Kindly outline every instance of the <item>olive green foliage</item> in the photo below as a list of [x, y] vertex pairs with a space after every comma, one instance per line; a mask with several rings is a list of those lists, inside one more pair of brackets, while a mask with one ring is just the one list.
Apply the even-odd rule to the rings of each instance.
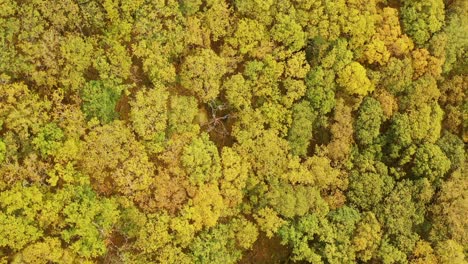
[[112, 87], [107, 87], [101, 82], [95, 81], [91, 81], [83, 88], [82, 93], [83, 105], [82, 103], [83, 111], [88, 119], [90, 119], [94, 117], [98, 119], [103, 123], [108, 123], [117, 118], [118, 114], [115, 110], [117, 101], [120, 96], [120, 92], [115, 91]]
[[6, 157], [6, 145], [3, 141], [3, 140], [0, 139], [0, 163], [4, 161]]
[[313, 135], [312, 130], [313, 128], [314, 114], [311, 107], [309, 101], [303, 101], [303, 102], [294, 106], [293, 111], [293, 120], [292, 125], [290, 129], [288, 139], [291, 145], [291, 150], [295, 155], [304, 156], [307, 154], [307, 150]]
[[0, 263], [165, 263], [169, 264], [278, 263], [310, 263], [459, 264], [468, 262], [468, 179], [466, 151], [468, 139], [467, 66], [468, 1], [462, 0], [63, 0], [0, 0]]

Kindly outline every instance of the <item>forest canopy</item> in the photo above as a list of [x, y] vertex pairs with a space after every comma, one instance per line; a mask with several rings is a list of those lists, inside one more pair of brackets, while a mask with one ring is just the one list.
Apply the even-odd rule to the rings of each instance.
[[468, 137], [468, 37], [468, 1], [462, 0], [5, 0], [0, 0], [0, 263], [142, 263], [186, 264], [309, 263], [468, 264], [468, 162], [466, 156]]

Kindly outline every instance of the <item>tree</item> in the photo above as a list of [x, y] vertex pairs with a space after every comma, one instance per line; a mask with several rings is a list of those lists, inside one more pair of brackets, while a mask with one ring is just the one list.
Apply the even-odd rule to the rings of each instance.
[[376, 32], [375, 37], [378, 44], [381, 40], [385, 44], [385, 48], [386, 49], [382, 50], [381, 62], [385, 63], [388, 59], [388, 52], [392, 52], [392, 55], [400, 56], [406, 54], [413, 49], [413, 43], [412, 39], [402, 33], [402, 29], [400, 24], [399, 11], [398, 9], [389, 7], [384, 7], [382, 11], [379, 13], [379, 17], [377, 23]]
[[84, 173], [90, 176], [93, 182], [93, 187], [103, 193], [110, 193], [117, 192], [131, 197], [140, 203], [144, 203], [148, 197], [154, 174], [154, 166], [150, 162], [142, 144], [136, 140], [134, 136], [124, 123], [117, 121], [113, 122], [113, 123], [94, 128], [85, 138], [84, 152], [80, 160], [80, 167]]
[[0, 165], [6, 158], [7, 150], [5, 142], [0, 138]]
[[468, 42], [464, 37], [463, 33], [467, 28], [467, 19], [464, 15], [467, 8], [465, 4], [461, 1], [453, 1], [450, 5], [446, 6], [447, 10], [446, 11], [445, 25], [442, 30], [443, 30], [446, 37], [446, 44], [442, 46], [444, 47], [445, 61], [443, 68], [444, 73], [448, 73], [452, 71], [457, 72], [462, 72], [463, 66], [463, 54], [466, 50]]
[[225, 60], [217, 55], [212, 49], [201, 49], [193, 55], [187, 56], [181, 66], [180, 83], [184, 88], [197, 97], [203, 102], [207, 102], [216, 98], [219, 94], [221, 83], [221, 79], [227, 70]]
[[235, 263], [239, 260], [241, 256], [241, 252], [235, 248], [235, 241], [232, 232], [227, 225], [220, 225], [208, 232], [205, 232], [198, 236], [192, 244], [191, 247], [194, 263]]
[[263, 24], [268, 25], [272, 22], [272, 18], [270, 10], [274, 4], [273, 0], [262, 1], [254, 0], [245, 1], [241, 0], [235, 0], [234, 3], [237, 10], [238, 10], [239, 14], [243, 15], [247, 17], [252, 17], [256, 20], [260, 21]]
[[60, 262], [71, 263], [73, 257], [71, 253], [62, 249], [60, 239], [50, 237], [46, 237], [43, 241], [37, 242], [33, 244], [29, 245], [20, 252], [14, 259], [12, 263], [39, 263], [44, 264], [52, 262]]
[[38, 94], [32, 91], [23, 83], [11, 83], [6, 84], [0, 84], [0, 100], [3, 102], [0, 105], [0, 117], [3, 123], [2, 128], [13, 133], [15, 140], [18, 144], [21, 152], [28, 148], [32, 139], [33, 135], [39, 133], [44, 124], [49, 117], [48, 112], [51, 107], [51, 103], [48, 99], [41, 100]]
[[61, 236], [64, 241], [70, 244], [72, 251], [86, 258], [101, 256], [105, 254], [107, 250], [107, 246], [105, 240], [110, 234], [115, 223], [118, 221], [119, 213], [116, 202], [112, 199], [99, 199], [89, 186], [75, 187], [71, 190], [72, 194], [73, 200], [63, 208], [64, 221], [67, 223], [67, 227], [61, 232]]
[[418, 241], [413, 251], [413, 252], [410, 263], [413, 264], [417, 264], [421, 263], [422, 264], [424, 263], [433, 264], [437, 263], [437, 259], [430, 244], [427, 241], [421, 240], [419, 241]]
[[[416, 195], [415, 187], [411, 181], [405, 180], [397, 183], [395, 187], [389, 195], [379, 205], [376, 215], [383, 228], [386, 232], [384, 233], [380, 251], [381, 257], [386, 262], [392, 263], [392, 261], [385, 260], [385, 258], [400, 258], [410, 253], [414, 248], [416, 243], [419, 239], [419, 235], [413, 229], [424, 222], [424, 211], [420, 210], [426, 207], [420, 205], [413, 195]], [[389, 252], [394, 251], [394, 253]]]
[[335, 91], [334, 82], [327, 82], [325, 74], [328, 73], [321, 68], [319, 68], [315, 71], [309, 72], [306, 78], [307, 91], [306, 95], [308, 100], [310, 101], [311, 105], [316, 112], [323, 115], [327, 114], [332, 111], [335, 106]]
[[0, 231], [2, 235], [0, 238], [0, 246], [9, 248], [16, 252], [22, 249], [27, 245], [36, 241], [43, 237], [44, 233], [36, 221], [37, 214], [41, 209], [41, 205], [44, 200], [44, 196], [40, 189], [36, 186], [28, 187], [22, 187], [21, 184], [15, 184], [11, 189], [0, 192], [0, 206], [1, 210], [0, 217]]
[[449, 79], [446, 79], [439, 88], [441, 92], [439, 100], [440, 105], [445, 110], [445, 115], [443, 124], [450, 132], [458, 135], [462, 137], [466, 137], [465, 136], [462, 131], [467, 125], [463, 120], [463, 109], [464, 105], [463, 100], [464, 97], [463, 92], [463, 87], [468, 83], [468, 78], [459, 75], [455, 75]]
[[[69, 35], [61, 42], [60, 51], [61, 55], [65, 60], [63, 69], [61, 71], [61, 76], [60, 81], [65, 87], [76, 91], [86, 84], [86, 79], [84, 78], [85, 72], [92, 64], [93, 52], [93, 38], [86, 38], [76, 35]], [[68, 4], [73, 5], [70, 1]]]
[[110, 123], [113, 120], [118, 118], [119, 114], [115, 111], [117, 102], [119, 100], [120, 96], [122, 90], [118, 87], [112, 87], [106, 86], [103, 82], [97, 81], [92, 81], [87, 83], [83, 89], [81, 94], [83, 102], [82, 109], [86, 116], [88, 120], [95, 117], [104, 124]]
[[64, 135], [61, 129], [54, 123], [50, 123], [43, 127], [36, 137], [34, 138], [32, 142], [34, 146], [44, 157], [50, 155], [54, 155], [61, 146]]
[[461, 264], [466, 262], [465, 255], [463, 251], [462, 246], [460, 245], [456, 242], [452, 240], [448, 240], [438, 243], [435, 250], [439, 261], [439, 263], [445, 264], [452, 263], [457, 264]]
[[205, 12], [204, 23], [209, 29], [212, 37], [212, 41], [217, 41], [223, 38], [231, 32], [232, 24], [231, 13], [231, 9], [225, 1], [212, 1], [210, 8]]
[[200, 186], [206, 183], [217, 181], [221, 174], [221, 163], [217, 148], [212, 141], [209, 140], [208, 134], [204, 133], [199, 137], [194, 138], [189, 145], [185, 146], [181, 158], [181, 163], [189, 175], [189, 180], [191, 184]]
[[241, 55], [249, 54], [256, 55], [256, 54], [260, 55], [261, 54], [259, 50], [264, 45], [264, 42], [268, 41], [267, 33], [264, 25], [255, 20], [247, 18], [242, 18], [237, 24], [237, 28], [235, 32], [233, 37], [229, 39], [229, 43], [235, 48], [236, 48]]
[[412, 172], [415, 177], [427, 177], [431, 181], [437, 183], [441, 181], [444, 177], [446, 173], [450, 168], [451, 164], [449, 159], [445, 156], [441, 149], [436, 145], [426, 143], [421, 146], [417, 149], [415, 154], [413, 163]]
[[130, 102], [131, 109], [130, 112], [130, 119], [132, 122], [132, 127], [139, 137], [144, 140], [145, 146], [152, 152], [161, 152], [164, 148], [164, 142], [166, 138], [166, 133], [168, 117], [168, 104], [169, 94], [162, 84], [151, 89], [143, 90], [138, 91], [134, 100]]
[[[246, 158], [241, 156], [235, 151], [231, 148], [225, 146], [222, 150], [221, 155], [222, 175], [220, 181], [220, 190], [223, 197], [223, 201], [228, 209], [232, 210], [232, 215], [238, 213], [237, 208], [242, 204], [244, 197], [244, 192], [246, 185], [246, 183], [250, 169], [250, 164], [246, 160]], [[226, 215], [230, 214], [231, 212], [225, 212]]]
[[152, 140], [157, 133], [164, 133], [167, 125], [167, 105], [169, 94], [163, 86], [159, 85], [151, 89], [142, 90], [138, 92], [135, 97], [135, 100], [130, 103], [131, 107], [130, 118], [133, 123], [133, 128], [137, 134], [145, 140]]
[[376, 207], [389, 192], [392, 186], [388, 184], [388, 175], [381, 175], [374, 173], [367, 172], [365, 173], [360, 173], [355, 171], [351, 173], [349, 179], [349, 184], [347, 196], [350, 202], [365, 211], [373, 211]]
[[282, 14], [277, 14], [276, 21], [271, 30], [271, 35], [274, 41], [279, 42], [287, 48], [292, 52], [298, 51], [304, 47], [306, 38], [305, 34], [302, 29], [301, 25], [295, 22], [291, 16], [286, 15]]
[[352, 123], [349, 121], [352, 120], [351, 112], [351, 108], [344, 104], [343, 100], [339, 100], [335, 108], [334, 119], [334, 123], [330, 126], [330, 131], [332, 135], [332, 140], [327, 146], [328, 155], [333, 161], [343, 160], [347, 158], [349, 154], [352, 141], [353, 130]]
[[230, 77], [224, 81], [223, 85], [223, 89], [226, 93], [226, 97], [230, 105], [236, 109], [239, 110], [247, 108], [251, 106], [251, 101], [252, 95], [251, 88], [248, 82], [244, 78], [241, 74], [237, 74]]
[[368, 212], [362, 215], [361, 220], [357, 223], [355, 232], [354, 232], [352, 241], [356, 252], [356, 257], [362, 261], [366, 262], [371, 259], [376, 257], [377, 252], [380, 242], [382, 235], [382, 231], [381, 226], [375, 216], [373, 212]]
[[429, 40], [430, 36], [440, 30], [444, 22], [445, 13], [444, 6], [444, 2], [440, 0], [423, 1], [417, 0], [411, 0], [409, 1], [404, 1], [401, 11], [401, 15], [405, 31], [411, 36], [418, 45], [422, 45]]
[[[154, 85], [165, 84], [173, 84], [176, 80], [176, 72], [175, 67], [164, 53], [165, 52], [163, 44], [158, 41], [148, 41], [144, 39], [139, 42], [133, 46], [134, 51], [134, 55], [143, 60], [143, 70], [146, 75], [153, 84]], [[145, 75], [140, 77], [145, 77]]]
[[373, 143], [380, 134], [380, 127], [382, 123], [383, 119], [383, 111], [379, 102], [371, 97], [366, 97], [361, 104], [359, 108], [358, 115], [355, 122], [355, 132], [356, 138], [358, 143], [365, 146]]
[[266, 195], [272, 208], [285, 218], [292, 218], [305, 215], [310, 210], [324, 211], [328, 209], [328, 206], [321, 196], [319, 191], [315, 188], [311, 186], [295, 186], [283, 183], [278, 183], [280, 184], [271, 186], [272, 190]]
[[352, 62], [344, 67], [342, 71], [338, 72], [337, 82], [347, 93], [352, 94], [363, 95], [367, 95], [369, 92], [374, 90], [373, 84], [371, 83], [366, 74], [366, 69], [362, 65], [357, 62]]
[[293, 119], [291, 128], [289, 130], [288, 136], [288, 140], [291, 146], [291, 150], [294, 155], [305, 156], [307, 153], [308, 148], [313, 135], [312, 132], [313, 123], [315, 118], [309, 103], [308, 101], [301, 101], [301, 102], [293, 106]]
[[297, 261], [304, 260], [313, 263], [323, 263], [321, 252], [324, 246], [313, 247], [309, 244], [309, 240], [313, 240], [314, 236], [322, 238], [321, 241], [327, 237], [324, 233], [331, 231], [328, 222], [314, 214], [309, 214], [302, 217], [295, 221], [283, 226], [279, 232], [279, 234], [282, 239], [282, 243], [291, 245], [293, 254], [292, 259]]
[[198, 106], [197, 102], [195, 98], [191, 96], [171, 96], [169, 104], [168, 123], [169, 136], [175, 133], [191, 132], [198, 131], [199, 127], [193, 123], [196, 116], [198, 112]]
[[464, 142], [458, 137], [448, 132], [446, 132], [437, 142], [437, 144], [447, 157], [450, 161], [452, 170], [463, 167], [463, 165], [465, 162]]
[[453, 172], [449, 179], [441, 184], [441, 189], [436, 198], [435, 202], [429, 209], [432, 214], [432, 228], [430, 231], [430, 237], [432, 242], [439, 242], [449, 239], [453, 240], [461, 245], [466, 245], [467, 239], [467, 231], [468, 221], [466, 216], [467, 206], [467, 197], [466, 199], [467, 188], [466, 173], [464, 173], [463, 169], [458, 169]]
[[280, 218], [276, 212], [272, 209], [268, 207], [260, 209], [256, 215], [254, 215], [255, 219], [257, 222], [260, 229], [261, 230], [267, 234], [265, 235], [269, 238], [273, 237], [274, 234], [276, 234], [281, 226], [286, 223], [283, 219]]
[[328, 262], [333, 263], [355, 263], [355, 250], [352, 243], [351, 238], [356, 229], [356, 225], [361, 218], [360, 212], [351, 207], [344, 206], [329, 212], [328, 218], [333, 231], [325, 235], [330, 238], [324, 239], [326, 243], [324, 250], [324, 254]]

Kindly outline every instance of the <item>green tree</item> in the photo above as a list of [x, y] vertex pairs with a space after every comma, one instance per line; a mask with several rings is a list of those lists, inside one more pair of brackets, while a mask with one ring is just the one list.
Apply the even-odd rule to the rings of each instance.
[[163, 86], [158, 86], [153, 88], [139, 91], [135, 96], [135, 100], [130, 103], [131, 107], [130, 118], [133, 123], [133, 128], [139, 136], [146, 140], [150, 140], [154, 138], [155, 134], [164, 133], [167, 125], [167, 105], [169, 94]]
[[0, 164], [6, 159], [7, 149], [5, 142], [1, 139], [0, 140]]
[[254, 54], [261, 53], [256, 49], [261, 49], [263, 42], [268, 41], [268, 37], [266, 29], [264, 25], [258, 21], [247, 18], [243, 18], [237, 23], [237, 27], [233, 37], [229, 39], [229, 43], [236, 49], [237, 49], [239, 53], [243, 55], [248, 54]]
[[439, 243], [437, 245], [435, 249], [439, 262], [440, 263], [446, 264], [450, 263], [459, 264], [466, 263], [466, 258], [461, 245], [456, 242], [452, 240], [447, 240]]
[[391, 185], [387, 175], [380, 175], [376, 173], [367, 172], [365, 173], [360, 173], [356, 171], [352, 171], [350, 175], [349, 180], [349, 184], [347, 196], [350, 202], [363, 210], [368, 211], [373, 211], [376, 207], [389, 192], [392, 186]]
[[411, 0], [407, 1], [404, 1], [401, 10], [401, 16], [405, 31], [414, 39], [417, 44], [422, 45], [435, 33], [440, 30], [443, 25], [445, 16], [444, 3], [442, 0], [421, 1], [419, 0]]
[[239, 110], [250, 107], [251, 105], [252, 93], [251, 88], [248, 82], [244, 78], [241, 74], [237, 74], [230, 77], [224, 81], [223, 85], [223, 89], [226, 93], [226, 97], [230, 105], [236, 109]]
[[194, 263], [235, 263], [239, 260], [241, 256], [241, 252], [235, 249], [235, 246], [232, 232], [229, 228], [229, 226], [223, 225], [219, 225], [215, 228], [209, 231], [212, 232], [205, 232], [198, 236], [191, 245]]
[[11, 189], [0, 192], [0, 209], [1, 207], [0, 220], [0, 245], [15, 251], [19, 251], [27, 245], [34, 242], [43, 237], [44, 233], [36, 221], [37, 215], [41, 209], [42, 204], [44, 200], [44, 196], [40, 189], [36, 186], [28, 187], [24, 187], [19, 184], [15, 184]]
[[202, 185], [209, 182], [217, 181], [221, 174], [221, 163], [217, 148], [212, 141], [209, 140], [208, 134], [204, 133], [199, 137], [194, 138], [189, 145], [185, 146], [181, 158], [181, 163], [188, 173], [191, 184], [198, 185]]
[[221, 79], [227, 70], [226, 66], [226, 62], [223, 58], [218, 56], [212, 49], [202, 49], [194, 54], [187, 56], [181, 66], [180, 81], [181, 85], [191, 93], [197, 97], [203, 102], [207, 102], [216, 98], [220, 91]]
[[104, 124], [109, 123], [115, 119], [120, 115], [115, 111], [117, 102], [119, 100], [120, 96], [122, 90], [117, 87], [109, 87], [99, 81], [92, 81], [87, 83], [83, 89], [81, 94], [83, 101], [82, 108], [88, 120], [94, 117], [98, 119]]
[[450, 168], [451, 164], [450, 160], [449, 160], [438, 146], [428, 143], [422, 145], [417, 149], [415, 154], [413, 163], [412, 172], [415, 177], [424, 177], [428, 178], [431, 182], [435, 182], [437, 183], [444, 178], [445, 175]]
[[355, 122], [355, 132], [356, 138], [358, 143], [365, 146], [373, 143], [380, 134], [380, 127], [383, 121], [384, 116], [383, 111], [379, 102], [371, 97], [366, 97], [361, 104], [359, 108], [358, 115]]
[[37, 150], [44, 156], [50, 155], [54, 155], [61, 146], [62, 145], [62, 141], [64, 137], [63, 131], [54, 123], [49, 123], [43, 127], [36, 137], [34, 138], [32, 142], [36, 150]]
[[279, 42], [287, 48], [292, 52], [298, 51], [304, 47], [306, 38], [305, 33], [304, 33], [300, 24], [296, 23], [292, 17], [287, 15], [281, 14], [277, 14], [276, 21], [271, 30], [271, 36], [275, 41]]
[[299, 156], [306, 156], [308, 148], [313, 135], [313, 124], [315, 117], [309, 102], [307, 101], [301, 101], [301, 102], [293, 106], [293, 119], [292, 124], [289, 130], [288, 136], [288, 140], [290, 144], [292, 153]]
[[197, 102], [195, 98], [191, 96], [171, 96], [169, 104], [168, 120], [168, 124], [169, 136], [175, 133], [192, 132], [200, 130], [197, 125], [193, 124], [195, 117], [198, 112], [198, 106]]
[[67, 227], [61, 232], [61, 236], [64, 241], [70, 244], [71, 250], [86, 258], [101, 256], [107, 252], [107, 247], [105, 239], [108, 238], [113, 229], [114, 224], [119, 220], [119, 213], [116, 202], [112, 199], [100, 199], [92, 190], [88, 185], [83, 187], [74, 187], [71, 191], [73, 195], [73, 200], [63, 208], [64, 221], [67, 223]]

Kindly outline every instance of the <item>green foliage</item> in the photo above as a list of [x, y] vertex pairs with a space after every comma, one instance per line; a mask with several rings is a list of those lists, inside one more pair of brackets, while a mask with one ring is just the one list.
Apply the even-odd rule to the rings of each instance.
[[62, 143], [61, 141], [64, 137], [63, 131], [54, 123], [49, 123], [41, 129], [37, 136], [33, 140], [32, 142], [36, 149], [44, 156], [51, 155], [55, 154], [57, 150], [61, 147]]
[[242, 109], [250, 107], [252, 94], [251, 93], [250, 85], [249, 85], [241, 74], [237, 74], [232, 76], [224, 82], [223, 87], [226, 93], [226, 97], [229, 103], [236, 109]]
[[84, 150], [80, 165], [82, 171], [89, 175], [93, 182], [96, 189], [104, 193], [111, 193], [116, 191], [129, 196], [137, 200], [144, 199], [142, 196], [147, 195], [154, 169], [150, 162], [142, 144], [136, 140], [134, 136], [128, 128], [121, 121], [117, 121], [106, 125], [97, 127], [86, 136]]
[[383, 112], [379, 102], [371, 97], [366, 97], [360, 105], [358, 115], [356, 119], [355, 126], [355, 132], [357, 141], [362, 145], [369, 145], [373, 143], [380, 134], [380, 127], [382, 123], [383, 119]]
[[1, 138], [0, 140], [0, 165], [6, 158], [7, 148], [5, 143]]
[[308, 101], [303, 101], [293, 106], [293, 118], [292, 125], [289, 131], [288, 138], [289, 143], [290, 141], [291, 149], [292, 153], [299, 156], [305, 156], [311, 140], [313, 135], [312, 133], [313, 123], [315, 118], [312, 110]]
[[86, 258], [100, 256], [105, 254], [107, 250], [106, 239], [112, 231], [113, 225], [119, 220], [119, 213], [116, 202], [111, 199], [99, 199], [89, 186], [80, 187], [75, 187], [72, 202], [64, 207], [63, 211], [64, 217], [68, 227], [66, 230], [62, 231], [61, 236], [66, 242], [71, 244], [70, 247], [76, 253]]
[[419, 236], [415, 231], [414, 233], [415, 227], [423, 223], [424, 219], [423, 212], [419, 211], [423, 208], [417, 199], [412, 195], [415, 195], [415, 187], [412, 182], [408, 180], [405, 180], [398, 183], [390, 194], [386, 197], [377, 210], [378, 214], [377, 216], [382, 225], [387, 230], [385, 237], [395, 237], [386, 243], [384, 241], [381, 245], [383, 252], [390, 250], [392, 253], [387, 252], [383, 254], [392, 254], [389, 256], [382, 256], [384, 262], [386, 257], [394, 258], [395, 257], [401, 258], [402, 255], [407, 254], [412, 251]]
[[415, 177], [425, 177], [432, 181], [440, 181], [440, 179], [444, 177], [445, 173], [449, 170], [451, 165], [450, 161], [444, 154], [440, 148], [436, 145], [428, 143], [421, 146], [417, 149], [415, 154], [413, 164], [412, 171]]
[[189, 174], [189, 181], [195, 185], [200, 185], [217, 180], [220, 176], [221, 167], [220, 164], [220, 158], [216, 147], [209, 139], [208, 135], [205, 133], [198, 138], [194, 138], [190, 144], [185, 147], [181, 159], [182, 164]]
[[308, 212], [309, 210], [314, 209], [322, 211], [326, 210], [327, 206], [325, 202], [320, 196], [319, 192], [316, 188], [308, 186], [294, 186], [287, 184], [282, 184], [277, 187], [273, 189], [272, 193], [268, 193], [268, 197], [270, 201], [271, 206], [281, 215], [286, 218], [292, 218], [296, 216], [302, 216]]
[[293, 52], [297, 51], [301, 49], [305, 46], [305, 34], [302, 30], [302, 27], [293, 20], [291, 16], [283, 15], [284, 14], [279, 14], [276, 19], [276, 23], [271, 30], [271, 35], [274, 40], [283, 44], [288, 49]]
[[82, 97], [83, 101], [82, 108], [88, 120], [94, 117], [98, 119], [104, 124], [108, 123], [119, 117], [118, 114], [115, 110], [118, 99], [119, 101], [121, 90], [119, 89], [109, 87], [98, 81], [91, 81], [83, 88], [82, 93]]
[[375, 216], [372, 212], [368, 212], [363, 214], [361, 220], [357, 223], [355, 233], [354, 233], [352, 242], [356, 252], [356, 257], [362, 261], [368, 261], [372, 258], [375, 257], [381, 240], [382, 232], [381, 226]]
[[439, 243], [436, 247], [436, 252], [438, 256], [439, 261], [444, 264], [447, 263], [461, 264], [466, 262], [466, 257], [462, 249], [462, 246], [452, 240], [447, 240]]
[[315, 71], [311, 71], [308, 75], [306, 80], [306, 84], [308, 88], [307, 93], [307, 98], [310, 102], [315, 111], [321, 114], [326, 114], [330, 112], [335, 106], [334, 82], [327, 82], [325, 74], [327, 73], [320, 68]]
[[232, 226], [221, 224], [215, 228], [203, 233], [194, 240], [190, 247], [193, 255], [193, 259], [194, 263], [237, 263], [241, 256], [241, 250], [236, 249], [235, 238], [235, 234]]
[[46, 237], [43, 241], [39, 242], [29, 245], [14, 259], [13, 263], [48, 263], [53, 262], [57, 263], [62, 262], [71, 262], [72, 258], [71, 254], [66, 254], [69, 253], [61, 248], [61, 241], [57, 238]]
[[193, 55], [188, 56], [182, 65], [180, 79], [181, 85], [191, 93], [199, 98], [203, 102], [207, 102], [216, 98], [219, 94], [221, 83], [221, 77], [226, 73], [226, 63], [224, 59], [220, 57], [210, 49], [203, 49]]
[[146, 140], [154, 138], [154, 135], [160, 133], [164, 133], [167, 125], [167, 104], [169, 95], [163, 86], [159, 86], [143, 91], [139, 91], [136, 95], [135, 101], [131, 103], [132, 108], [131, 109], [130, 117], [133, 123], [133, 127], [136, 133], [141, 137]]
[[35, 221], [36, 216], [42, 205], [44, 196], [41, 192], [41, 190], [35, 186], [28, 188], [23, 188], [20, 184], [16, 184], [12, 189], [4, 191], [0, 193], [0, 206], [1, 210], [0, 217], [0, 243], [1, 247], [7, 247], [16, 251], [21, 249], [30, 243], [36, 241], [43, 236], [43, 232]]
[[442, 183], [439, 195], [430, 209], [433, 216], [432, 221], [433, 225], [430, 233], [431, 241], [443, 241], [448, 239], [452, 239], [461, 245], [467, 245], [467, 231], [466, 227], [468, 223], [466, 216], [468, 198], [466, 198], [468, 183], [466, 179], [466, 171], [458, 169], [451, 174], [449, 179]]
[[255, 20], [244, 18], [238, 22], [236, 31], [233, 38], [230, 41], [234, 47], [238, 48], [240, 54], [244, 54], [253, 53], [255, 49], [259, 48], [263, 41], [266, 37], [266, 30], [264, 25]]
[[195, 98], [190, 96], [174, 96], [170, 98], [170, 110], [168, 118], [168, 126], [170, 134], [177, 133], [190, 132], [198, 130], [196, 126], [193, 124], [195, 117], [198, 113], [197, 102]]
[[380, 175], [376, 173], [372, 173], [368, 172], [364, 173], [353, 172], [350, 176], [349, 180], [350, 182], [347, 196], [351, 203], [367, 211], [375, 209], [375, 208], [388, 193], [391, 186], [388, 186], [388, 176], [384, 175]]
[[405, 30], [414, 40], [417, 44], [422, 45], [430, 38], [432, 34], [440, 30], [444, 22], [444, 2], [441, 0], [424, 1], [416, 0], [403, 1], [403, 3], [401, 15]]

